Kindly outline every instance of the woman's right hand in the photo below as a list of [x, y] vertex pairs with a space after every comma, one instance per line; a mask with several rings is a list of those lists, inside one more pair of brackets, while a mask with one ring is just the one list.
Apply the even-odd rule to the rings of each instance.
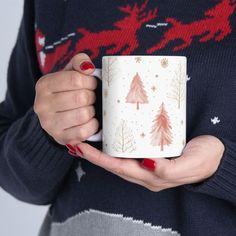
[[88, 55], [81, 53], [73, 58], [63, 71], [45, 75], [37, 81], [36, 87], [36, 95], [34, 105], [34, 110], [38, 117], [42, 128], [60, 144], [63, 145], [67, 144], [74, 145], [82, 142], [97, 132], [99, 125], [98, 121], [94, 118], [95, 114], [95, 110], [93, 105], [95, 102], [95, 91], [97, 84], [96, 79], [91, 75], [95, 68]]

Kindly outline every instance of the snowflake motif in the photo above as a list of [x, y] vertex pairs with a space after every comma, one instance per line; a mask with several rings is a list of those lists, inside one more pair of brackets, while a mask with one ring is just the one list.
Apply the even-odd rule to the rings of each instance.
[[218, 117], [213, 117], [215, 118], [211, 118], [211, 123], [212, 121], [213, 125], [215, 125], [219, 123], [220, 123], [220, 121]]
[[158, 74], [156, 74], [155, 77], [158, 78]]
[[77, 176], [78, 181], [79, 183], [81, 179], [86, 173], [82, 168], [81, 162], [80, 161], [76, 170], [75, 169]]
[[120, 103], [120, 100], [118, 98], [117, 103]]
[[151, 87], [151, 88], [153, 92], [155, 92], [157, 88], [154, 86]]
[[169, 63], [168, 64], [168, 59], [167, 58], [163, 58], [161, 61], [161, 65], [163, 68], [167, 68]]
[[140, 63], [142, 59], [141, 57], [135, 57], [135, 59], [136, 63]]

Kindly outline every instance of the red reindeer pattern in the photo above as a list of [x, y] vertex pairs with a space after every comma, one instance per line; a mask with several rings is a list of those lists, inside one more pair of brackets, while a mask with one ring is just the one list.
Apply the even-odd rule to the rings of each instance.
[[105, 30], [97, 33], [95, 32], [91, 32], [84, 28], [79, 28], [77, 31], [83, 35], [83, 36], [76, 45], [76, 49], [74, 53], [84, 51], [85, 49], [92, 51], [91, 58], [92, 59], [96, 58], [99, 54], [100, 48], [104, 47], [108, 48], [105, 53], [108, 54], [112, 54], [119, 53], [125, 55], [132, 53], [135, 49], [139, 47], [139, 43], [136, 36], [137, 32], [143, 24], [157, 17], [157, 9], [150, 10], [146, 13], [144, 12], [147, 4], [149, 0], [145, 0], [143, 4], [139, 7], [137, 3], [133, 5], [135, 6], [128, 5], [124, 7], [119, 7], [119, 10], [124, 13], [127, 13], [128, 15], [119, 21], [114, 23], [115, 29], [113, 30]]
[[146, 14], [145, 9], [149, 0], [145, 0], [140, 6], [137, 3], [133, 5], [128, 5], [120, 7], [119, 8], [120, 11], [128, 15], [113, 24], [115, 30], [104, 30], [100, 32], [91, 32], [85, 28], [78, 28], [77, 32], [83, 35], [76, 43], [75, 48], [68, 50], [72, 42], [64, 42], [61, 44], [56, 46], [56, 48], [53, 52], [49, 52], [46, 54], [42, 52], [42, 48], [37, 42], [39, 40], [36, 35], [36, 44], [38, 53], [39, 59], [43, 73], [47, 73], [52, 70], [55, 64], [64, 64], [64, 62], [69, 60], [74, 54], [87, 50], [91, 51], [90, 59], [95, 59], [99, 54], [101, 48], [103, 47], [107, 48], [105, 54], [112, 54], [119, 53], [125, 55], [132, 53], [135, 49], [139, 47], [139, 43], [137, 39], [137, 31], [141, 28], [143, 24], [157, 17], [157, 9], [149, 10]]
[[[129, 55], [140, 46], [137, 37], [137, 32], [144, 24], [157, 17], [157, 8], [150, 10], [146, 10], [147, 5], [149, 0], [145, 0], [142, 4], [138, 4], [122, 6], [117, 9], [126, 14], [123, 18], [118, 21], [113, 23], [114, 29], [112, 30], [105, 30], [98, 32], [92, 32], [85, 28], [78, 28], [76, 33], [73, 33], [73, 36], [67, 36], [56, 42], [51, 46], [45, 46], [45, 37], [41, 31], [37, 29], [36, 36], [36, 44], [39, 62], [43, 73], [45, 74], [51, 72], [56, 65], [64, 65], [74, 55], [80, 52], [87, 50], [91, 52], [91, 59], [98, 58], [101, 48], [105, 48], [105, 54], [110, 55], [114, 54]], [[166, 18], [166, 21], [172, 24], [172, 27], [163, 34], [163, 38], [152, 47], [146, 50], [148, 55], [166, 47], [171, 41], [180, 40], [184, 41], [181, 44], [174, 47], [172, 51], [177, 51], [191, 46], [194, 37], [199, 37], [199, 42], [202, 43], [213, 39], [217, 42], [221, 41], [232, 32], [230, 21], [230, 18], [233, 14], [236, 8], [236, 0], [223, 0], [214, 7], [208, 10], [204, 13], [205, 18], [189, 23], [183, 23], [173, 18]], [[81, 34], [81, 36], [77, 42], [73, 46], [71, 37], [76, 36], [74, 35]]]
[[45, 35], [39, 30], [37, 30], [36, 33], [36, 47], [38, 59], [41, 71], [45, 74], [50, 72], [54, 67], [54, 66], [60, 62], [62, 58], [66, 55], [71, 44], [71, 39], [65, 41], [67, 42], [60, 44], [56, 46], [51, 46], [54, 50], [50, 53], [46, 53], [44, 52], [45, 42]]
[[177, 40], [181, 40], [183, 41], [180, 45], [173, 48], [173, 51], [177, 51], [185, 48], [190, 46], [192, 42], [194, 37], [200, 37], [199, 42], [203, 43], [213, 39], [218, 42], [222, 40], [232, 32], [230, 21], [230, 17], [234, 12], [236, 8], [235, 0], [224, 0], [218, 4], [213, 8], [209, 10], [204, 13], [205, 17], [203, 19], [186, 24], [180, 22], [173, 18], [166, 18], [166, 21], [173, 25], [168, 31], [164, 33], [163, 39], [154, 46], [147, 50], [148, 55], [149, 54], [166, 47], [171, 41]]

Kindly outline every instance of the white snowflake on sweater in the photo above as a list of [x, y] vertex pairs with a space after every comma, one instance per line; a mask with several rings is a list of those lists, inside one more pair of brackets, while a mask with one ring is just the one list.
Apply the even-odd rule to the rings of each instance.
[[215, 125], [219, 123], [220, 123], [220, 121], [218, 117], [213, 117], [215, 118], [211, 118], [211, 123], [212, 121], [213, 125]]

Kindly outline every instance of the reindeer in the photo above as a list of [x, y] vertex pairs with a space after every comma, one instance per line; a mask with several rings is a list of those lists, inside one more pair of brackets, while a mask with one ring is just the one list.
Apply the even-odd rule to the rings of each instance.
[[151, 10], [146, 13], [144, 11], [149, 0], [145, 0], [143, 4], [139, 7], [137, 3], [132, 6], [131, 5], [127, 5], [119, 8], [120, 11], [128, 14], [127, 16], [118, 21], [114, 23], [115, 29], [113, 30], [104, 30], [100, 32], [91, 32], [84, 28], [80, 28], [76, 30], [84, 36], [77, 42], [76, 47], [75, 53], [83, 51], [87, 49], [91, 51], [91, 59], [95, 58], [99, 55], [99, 51], [102, 46], [107, 48], [105, 52], [107, 54], [114, 54], [119, 52], [124, 55], [129, 54], [135, 50], [139, 45], [136, 34], [140, 27], [145, 23], [153, 19], [157, 16], [157, 9]]
[[105, 47], [106, 49], [105, 54], [111, 54], [120, 53], [124, 55], [132, 53], [139, 45], [136, 34], [140, 27], [145, 23], [153, 19], [157, 16], [157, 9], [151, 10], [146, 13], [145, 10], [149, 0], [145, 0], [140, 7], [137, 3], [132, 6], [128, 4], [129, 5], [117, 8], [122, 12], [128, 15], [113, 24], [115, 30], [104, 30], [100, 32], [91, 32], [85, 28], [78, 28], [77, 33], [82, 35], [75, 44], [73, 43], [71, 38], [67, 37], [66, 41], [64, 39], [58, 44], [56, 41], [55, 45], [50, 45], [48, 48], [44, 45], [39, 45], [45, 42], [45, 37], [39, 30], [36, 34], [36, 42], [38, 57], [41, 67], [42, 73], [47, 73], [53, 70], [56, 66], [60, 68], [62, 66], [66, 64], [76, 53], [81, 52], [87, 50], [91, 51], [91, 59], [95, 59], [99, 54], [100, 48]]
[[233, 31], [230, 24], [230, 17], [234, 12], [236, 8], [236, 0], [223, 0], [213, 8], [209, 10], [204, 13], [205, 18], [186, 24], [180, 22], [173, 18], [166, 18], [167, 22], [172, 24], [172, 26], [169, 30], [165, 32], [162, 40], [154, 46], [148, 49], [146, 53], [152, 53], [156, 51], [166, 47], [169, 42], [176, 40], [181, 40], [183, 41], [180, 45], [173, 48], [173, 51], [177, 51], [185, 48], [191, 45], [194, 37], [200, 37], [198, 41], [202, 43], [213, 39], [216, 41], [220, 41], [224, 39], [228, 35]]

